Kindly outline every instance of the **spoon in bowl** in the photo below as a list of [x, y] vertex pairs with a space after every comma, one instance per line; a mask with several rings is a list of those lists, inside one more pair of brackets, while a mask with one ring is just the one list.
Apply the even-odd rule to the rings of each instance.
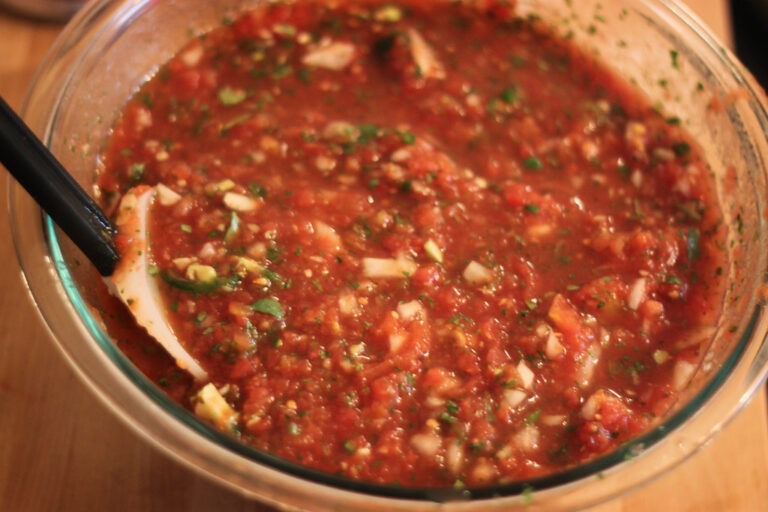
[[156, 278], [149, 273], [151, 263], [148, 239], [149, 212], [157, 194], [157, 187], [142, 186], [129, 190], [121, 201], [114, 225], [104, 212], [68, 173], [61, 164], [0, 96], [0, 161], [15, 178], [95, 266], [111, 290], [129, 309], [138, 323], [166, 349], [180, 368], [188, 370], [197, 381], [203, 382], [209, 379], [207, 373], [182, 346], [163, 312], [165, 311]]

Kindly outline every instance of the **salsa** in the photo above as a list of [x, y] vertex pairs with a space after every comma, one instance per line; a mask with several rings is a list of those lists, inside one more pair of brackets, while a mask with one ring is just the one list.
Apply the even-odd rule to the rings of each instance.
[[266, 5], [195, 38], [146, 82], [126, 105], [107, 146], [98, 183], [104, 202], [112, 207], [134, 186], [159, 184], [150, 219], [152, 274], [159, 283], [168, 318], [185, 350], [207, 371], [207, 382], [192, 379], [117, 306], [107, 325], [123, 351], [149, 376], [185, 407], [246, 443], [304, 465], [357, 479], [402, 485], [473, 486], [533, 477], [575, 465], [611, 450], [653, 425], [668, 411], [697, 368], [722, 305], [723, 231], [709, 168], [687, 133], [601, 64], [533, 18], [518, 18], [510, 2], [440, 3], [419, 2], [326, 4], [307, 1]]

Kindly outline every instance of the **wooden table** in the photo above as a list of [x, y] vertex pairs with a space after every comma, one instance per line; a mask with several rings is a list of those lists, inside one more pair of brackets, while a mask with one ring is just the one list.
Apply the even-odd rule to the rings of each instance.
[[[0, 295], [0, 511], [143, 511], [268, 510], [204, 479], [153, 450], [113, 417], [84, 387], [57, 352], [46, 333], [22, 285], [12, 246], [6, 208], [0, 209], [0, 280], [3, 289]], [[765, 392], [761, 392], [723, 433], [691, 459], [653, 483], [633, 493], [592, 509], [592, 512], [716, 510], [753, 511], [768, 509], [768, 428]], [[0, 12], [0, 93], [17, 108], [37, 66], [62, 26], [31, 21]], [[701, 16], [727, 40], [729, 29], [725, 0], [688, 0]], [[7, 184], [4, 178], [0, 179], [0, 197], [5, 198]]]

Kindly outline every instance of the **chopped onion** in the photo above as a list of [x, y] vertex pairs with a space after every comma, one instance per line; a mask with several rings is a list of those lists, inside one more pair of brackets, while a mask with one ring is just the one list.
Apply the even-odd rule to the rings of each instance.
[[409, 147], [403, 147], [391, 153], [390, 159], [394, 162], [403, 162], [407, 160], [411, 157], [411, 153]]
[[673, 386], [676, 390], [680, 391], [684, 389], [693, 375], [696, 369], [696, 365], [684, 360], [678, 360], [675, 364], [673, 372]]
[[528, 389], [532, 389], [532, 385], [534, 381], [535, 377], [534, 373], [530, 370], [522, 359], [517, 366], [517, 371], [518, 373], [524, 388]]
[[490, 483], [497, 475], [495, 467], [489, 463], [485, 458], [480, 458], [472, 470], [472, 479], [478, 482], [486, 483]]
[[223, 201], [226, 206], [232, 210], [240, 212], [247, 212], [252, 211], [258, 208], [259, 204], [256, 200], [244, 195], [232, 192], [226, 192], [223, 197]]
[[358, 307], [358, 302], [356, 298], [353, 294], [346, 294], [341, 296], [340, 296], [338, 300], [339, 304], [339, 309], [342, 314], [347, 315], [355, 315], [359, 312]]
[[191, 280], [201, 282], [210, 282], [217, 278], [217, 271], [211, 266], [198, 264], [199, 263], [191, 263], [186, 270], [186, 277]]
[[345, 121], [332, 121], [323, 129], [323, 137], [338, 142], [353, 142], [359, 137], [360, 133], [356, 127], [350, 123]]
[[463, 447], [454, 440], [450, 438], [447, 442], [446, 457], [446, 464], [448, 468], [453, 474], [457, 474], [460, 472], [464, 459]]
[[403, 278], [413, 273], [417, 268], [416, 264], [403, 258], [394, 259], [382, 258], [362, 258], [363, 272], [366, 277], [375, 278]]
[[597, 391], [590, 396], [587, 400], [582, 407], [581, 412], [582, 417], [588, 421], [593, 420], [595, 416], [599, 409], [601, 403], [602, 393], [601, 391]]
[[588, 347], [581, 361], [580, 360], [581, 365], [578, 370], [578, 381], [581, 387], [584, 388], [588, 387], [594, 374], [594, 370], [599, 360], [602, 350], [599, 344], [595, 343]]
[[204, 51], [202, 45], [197, 44], [180, 54], [180, 60], [188, 67], [194, 67], [199, 63], [202, 58]]
[[477, 262], [473, 260], [466, 267], [463, 272], [464, 279], [473, 284], [482, 284], [487, 283], [493, 280], [494, 276], [493, 272]]
[[443, 263], [444, 258], [443, 253], [441, 249], [434, 240], [430, 239], [424, 244], [425, 251], [430, 258], [439, 263]]
[[405, 336], [401, 334], [391, 334], [389, 338], [390, 353], [394, 353], [398, 351], [402, 346], [405, 340]]
[[251, 258], [243, 257], [238, 257], [235, 268], [238, 273], [242, 275], [248, 273], [254, 274], [260, 276], [264, 270], [262, 266], [257, 262]]
[[525, 452], [531, 452], [537, 449], [540, 435], [539, 430], [535, 425], [527, 425], [515, 435], [514, 440], [519, 449]]
[[566, 420], [566, 415], [545, 415], [540, 418], [540, 422], [542, 425], [554, 427], [555, 426], [562, 426]]
[[432, 395], [426, 397], [424, 402], [427, 407], [434, 408], [442, 408], [445, 404], [445, 400], [439, 397]]
[[523, 402], [527, 397], [527, 392], [517, 389], [509, 389], [504, 391], [503, 395], [505, 401], [511, 408], [515, 408]]
[[211, 242], [206, 242], [201, 248], [197, 255], [201, 258], [206, 259], [214, 257], [216, 254], [216, 250]]
[[445, 78], [445, 72], [442, 65], [437, 59], [431, 48], [416, 29], [411, 28], [407, 30], [409, 39], [411, 53], [414, 61], [424, 77], [431, 78], [441, 79]]
[[197, 258], [193, 257], [179, 257], [181, 258], [176, 258], [171, 261], [176, 267], [179, 271], [183, 271], [191, 264], [197, 261]]
[[627, 303], [628, 307], [635, 312], [639, 307], [641, 303], [645, 300], [646, 296], [646, 280], [643, 278], [639, 278], [633, 282], [628, 296]]
[[347, 42], [333, 42], [328, 45], [314, 48], [309, 51], [302, 59], [302, 63], [306, 65], [333, 70], [341, 70], [348, 66], [352, 61], [355, 55], [355, 46]]
[[418, 315], [422, 315], [424, 312], [420, 302], [416, 300], [414, 300], [407, 303], [402, 303], [397, 306], [397, 312], [402, 319], [407, 321], [413, 319]]
[[170, 188], [162, 184], [158, 184], [156, 187], [159, 203], [164, 206], [170, 206], [176, 203], [181, 199], [181, 195], [180, 195]]
[[340, 252], [342, 249], [342, 241], [336, 230], [324, 222], [316, 220], [312, 222], [313, 227], [316, 234], [320, 239], [321, 243], [321, 248], [333, 254]]
[[670, 359], [670, 355], [667, 351], [658, 349], [653, 352], [653, 358], [655, 362], [659, 365], [663, 364]]
[[429, 433], [417, 434], [411, 437], [410, 442], [414, 449], [422, 455], [428, 457], [436, 456], [440, 449], [441, 449], [442, 441], [441, 437], [437, 434], [430, 431]]
[[223, 397], [219, 391], [212, 383], [208, 383], [200, 390], [196, 396], [197, 400], [194, 411], [196, 415], [212, 423], [220, 429], [223, 429], [234, 426], [234, 422], [236, 418], [236, 413]]
[[556, 359], [560, 356], [565, 352], [565, 348], [560, 342], [554, 332], [550, 331], [546, 342], [544, 351], [546, 356], [551, 359]]

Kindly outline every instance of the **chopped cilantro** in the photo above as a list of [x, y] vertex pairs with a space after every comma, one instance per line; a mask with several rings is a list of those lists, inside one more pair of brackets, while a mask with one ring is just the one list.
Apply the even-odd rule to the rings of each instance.
[[399, 135], [401, 139], [404, 144], [411, 145], [415, 143], [415, 136], [411, 133], [407, 131], [396, 131], [397, 135]]
[[526, 417], [525, 422], [530, 425], [535, 424], [538, 420], [541, 413], [541, 412], [540, 408]]
[[512, 86], [505, 89], [500, 93], [499, 97], [504, 103], [511, 104], [517, 102], [518, 92], [517, 87]]
[[670, 53], [671, 61], [673, 68], [678, 69], [679, 69], [679, 61], [678, 63], [679, 52], [676, 50], [672, 49], [669, 53]]
[[274, 69], [272, 73], [272, 78], [277, 79], [281, 79], [291, 75], [293, 71], [291, 65], [287, 63], [283, 63], [281, 64], [277, 64]]
[[672, 148], [674, 152], [677, 157], [683, 157], [689, 154], [691, 150], [690, 145], [686, 142], [679, 142], [681, 143], [673, 144]]
[[526, 204], [524, 207], [526, 211], [531, 212], [529, 213], [536, 214], [540, 209], [540, 207], [536, 205], [532, 204]]
[[542, 169], [542, 165], [541, 160], [534, 156], [531, 156], [523, 160], [523, 165], [526, 169], [538, 171]]
[[251, 309], [255, 311], [271, 315], [278, 319], [282, 319], [284, 315], [284, 312], [281, 306], [277, 301], [267, 298], [258, 300], [250, 305]]

